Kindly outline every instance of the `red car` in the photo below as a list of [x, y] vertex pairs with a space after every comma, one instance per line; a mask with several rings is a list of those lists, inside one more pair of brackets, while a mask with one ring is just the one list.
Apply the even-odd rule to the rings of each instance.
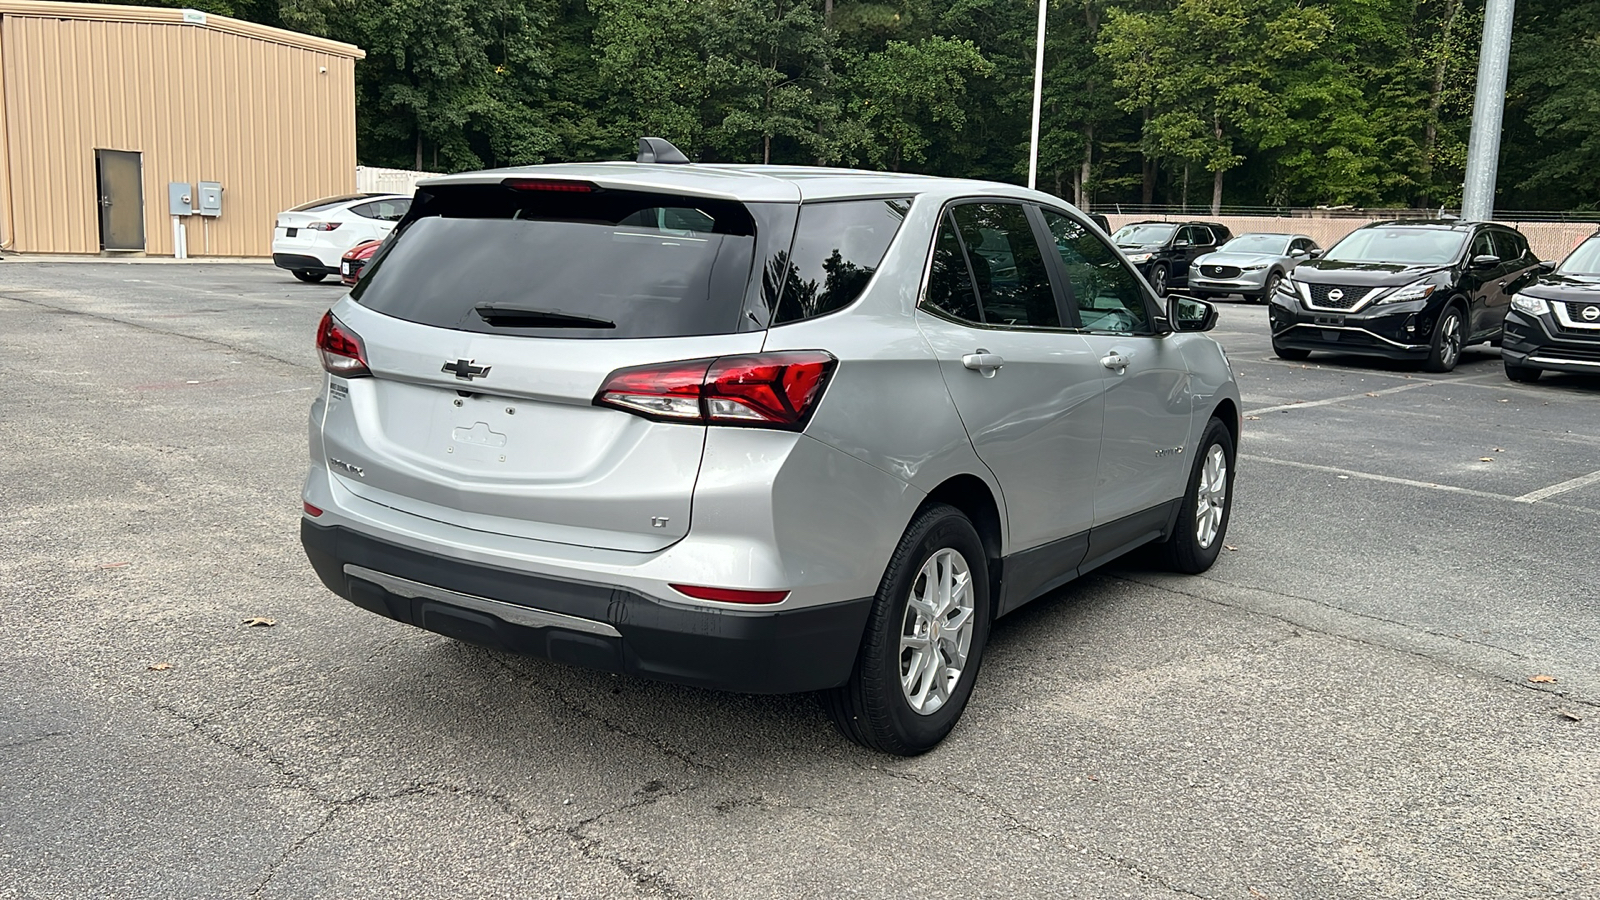
[[364, 267], [382, 244], [382, 240], [372, 240], [358, 244], [342, 255], [340, 266], [340, 275], [342, 283], [346, 285], [352, 285], [356, 284]]

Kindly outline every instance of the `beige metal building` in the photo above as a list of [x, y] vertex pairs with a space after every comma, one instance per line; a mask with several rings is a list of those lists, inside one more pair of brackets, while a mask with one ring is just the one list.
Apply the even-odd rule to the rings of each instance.
[[193, 212], [181, 216], [189, 256], [269, 256], [274, 214], [312, 199], [350, 192], [355, 188], [354, 65], [366, 54], [355, 46], [191, 10], [23, 0], [0, 0], [0, 250], [46, 253], [146, 252], [151, 255], [174, 255], [173, 207], [187, 197]]

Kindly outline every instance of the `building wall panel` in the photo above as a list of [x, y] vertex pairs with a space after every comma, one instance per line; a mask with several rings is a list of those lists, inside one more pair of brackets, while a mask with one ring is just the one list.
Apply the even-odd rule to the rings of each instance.
[[[85, 18], [53, 18], [80, 5], [0, 1], [0, 140], [5, 141], [5, 174], [0, 180], [0, 243], [20, 252], [94, 253], [100, 251], [94, 157], [95, 149], [133, 150], [142, 153], [146, 250], [154, 256], [174, 253], [166, 190], [169, 182], [221, 181], [224, 189], [221, 218], [187, 217], [190, 255], [269, 256], [273, 217], [277, 212], [319, 197], [350, 192], [355, 188], [354, 71], [356, 48], [212, 16], [206, 26], [180, 23], [181, 11], [94, 6]], [[166, 15], [176, 21], [144, 21]]]

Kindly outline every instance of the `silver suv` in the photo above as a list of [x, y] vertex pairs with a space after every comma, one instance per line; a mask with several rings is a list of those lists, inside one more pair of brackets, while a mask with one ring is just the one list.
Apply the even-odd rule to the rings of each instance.
[[992, 620], [1129, 551], [1152, 542], [1172, 569], [1196, 574], [1214, 563], [1227, 527], [1240, 418], [1238, 393], [1222, 347], [1203, 334], [1217, 319], [1209, 303], [1176, 296], [1161, 305], [1139, 275], [1081, 213], [1054, 197], [1004, 184], [842, 170], [654, 163], [547, 165], [425, 180], [411, 209], [358, 285], [323, 318], [317, 340], [328, 376], [310, 414], [311, 469], [304, 488], [303, 546], [324, 584], [363, 609], [459, 639], [579, 665], [692, 685], [751, 692], [823, 691], [831, 717], [850, 739], [895, 754], [925, 752], [947, 735], [969, 699]]

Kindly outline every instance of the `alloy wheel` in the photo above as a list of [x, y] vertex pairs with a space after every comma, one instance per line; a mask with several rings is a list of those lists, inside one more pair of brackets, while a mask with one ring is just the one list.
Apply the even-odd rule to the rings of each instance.
[[1197, 494], [1195, 533], [1198, 544], [1203, 549], [1209, 549], [1219, 534], [1226, 511], [1228, 484], [1227, 480], [1228, 468], [1227, 458], [1222, 447], [1214, 444], [1210, 447], [1202, 468]]
[[1459, 314], [1452, 313], [1447, 315], [1443, 324], [1443, 342], [1441, 360], [1447, 367], [1454, 365], [1461, 351], [1462, 340], [1461, 327], [1461, 318]]
[[925, 562], [912, 585], [901, 628], [899, 670], [902, 691], [912, 710], [921, 715], [930, 715], [940, 709], [952, 695], [966, 667], [974, 629], [974, 600], [970, 568], [963, 554], [951, 548], [942, 548]]

